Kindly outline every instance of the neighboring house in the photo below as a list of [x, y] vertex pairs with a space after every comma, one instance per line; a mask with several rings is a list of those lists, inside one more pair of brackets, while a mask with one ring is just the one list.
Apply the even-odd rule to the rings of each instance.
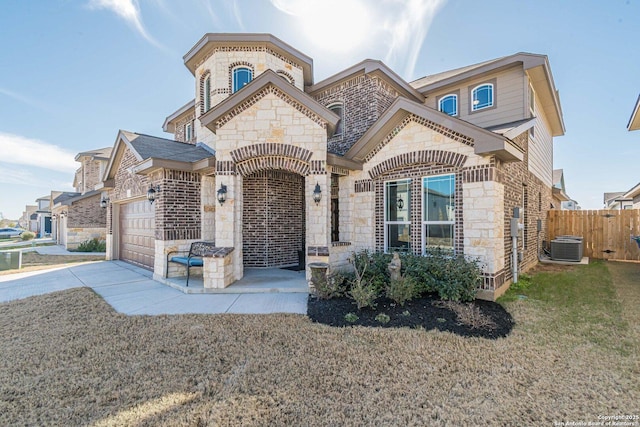
[[[553, 178], [552, 197], [551, 209], [571, 210], [575, 210], [576, 203], [567, 195], [566, 190], [563, 169], [554, 169], [553, 172]], [[569, 206], [574, 206], [573, 209]]]
[[68, 249], [75, 249], [82, 243], [95, 238], [102, 240], [106, 240], [106, 209], [101, 206], [102, 194], [102, 179], [111, 154], [112, 147], [107, 147], [78, 153], [74, 159], [82, 164], [76, 171], [73, 183], [76, 192], [52, 192], [52, 211], [54, 220], [53, 235], [58, 244], [63, 245]]
[[604, 193], [604, 208], [610, 210], [633, 209], [633, 200], [625, 197], [625, 192], [612, 192], [610, 193]]
[[479, 297], [493, 300], [507, 289], [513, 277], [510, 219], [518, 207], [522, 226], [518, 242], [520, 271], [535, 266], [545, 233], [546, 214], [552, 203], [553, 137], [565, 134], [562, 113], [547, 56], [521, 53], [407, 82], [381, 62], [368, 59], [315, 84], [312, 59], [270, 34], [206, 34], [183, 58], [194, 78], [195, 98], [166, 118], [162, 129], [173, 134], [175, 141], [120, 130], [104, 178], [104, 190], [109, 192], [107, 258], [126, 260], [153, 270], [155, 278], [185, 274], [177, 266], [166, 266], [166, 254], [197, 240], [214, 240], [218, 250], [204, 261], [204, 287], [223, 288], [243, 277], [245, 267], [277, 268], [319, 261], [328, 262], [333, 269], [344, 267], [350, 254], [356, 250], [403, 251], [419, 254], [436, 247], [479, 259], [485, 274]]
[[[640, 130], [640, 95], [637, 99], [636, 103], [629, 121], [627, 127], [629, 131]], [[632, 201], [632, 208], [636, 209], [640, 209], [640, 183], [639, 183], [633, 187], [625, 193], [623, 197]]]
[[36, 199], [37, 209], [31, 217], [35, 222], [34, 232], [38, 238], [50, 236], [52, 231], [51, 201], [50, 195], [46, 195]]
[[[31, 232], [37, 233], [37, 221], [32, 221], [31, 216], [34, 215], [38, 208], [38, 205], [25, 205], [25, 209], [22, 215], [18, 221], [18, 225], [26, 230], [33, 231]], [[37, 214], [36, 217], [37, 219]]]

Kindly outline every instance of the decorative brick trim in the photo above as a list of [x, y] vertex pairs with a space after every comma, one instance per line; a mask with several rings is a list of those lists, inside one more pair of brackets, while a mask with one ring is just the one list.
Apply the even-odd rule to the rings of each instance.
[[293, 99], [276, 87], [272, 85], [269, 85], [263, 89], [216, 121], [216, 128], [220, 128], [230, 121], [230, 120], [255, 104], [267, 95], [269, 94], [273, 94], [289, 104], [297, 110], [308, 117], [322, 128], [326, 128], [326, 122], [318, 115], [299, 102]]
[[387, 135], [365, 158], [365, 162], [369, 161], [401, 131], [405, 127], [410, 123], [413, 122], [433, 130], [453, 140], [471, 146], [475, 145], [473, 138], [468, 137], [458, 132], [452, 130], [444, 126], [413, 114], [410, 114]]
[[339, 247], [350, 246], [351, 244], [351, 242], [337, 241], [331, 243], [332, 247]]
[[449, 165], [457, 168], [461, 168], [467, 160], [467, 156], [462, 154], [440, 150], [424, 150], [414, 152], [404, 153], [386, 160], [378, 164], [369, 171], [369, 175], [374, 179], [385, 173], [398, 168], [415, 165], [424, 164], [434, 164]]
[[312, 160], [310, 163], [311, 168], [310, 169], [310, 173], [316, 175], [323, 175], [327, 174], [327, 171], [325, 166], [326, 162], [322, 160]]
[[326, 246], [309, 246], [307, 249], [307, 255], [310, 256], [329, 256], [329, 248]]
[[350, 170], [348, 169], [337, 166], [330, 165], [329, 167], [329, 171], [330, 173], [342, 176], [347, 176], [350, 174]]
[[358, 193], [369, 192], [373, 191], [373, 181], [369, 179], [364, 179], [366, 180], [358, 180], [355, 182], [354, 189], [355, 193]]
[[216, 169], [216, 175], [235, 175], [236, 173], [236, 166], [234, 162], [232, 161], [216, 161], [215, 167]]
[[230, 156], [235, 163], [240, 163], [247, 160], [258, 157], [273, 156], [292, 157], [290, 158], [298, 159], [304, 162], [309, 162], [312, 156], [312, 152], [304, 148], [295, 146], [288, 144], [262, 143], [258, 143], [236, 149], [231, 151]]
[[504, 269], [498, 272], [490, 274], [488, 273], [483, 273], [482, 276], [483, 281], [480, 287], [481, 290], [495, 290], [500, 288], [505, 282], [505, 273]]
[[474, 166], [463, 169], [462, 174], [463, 183], [470, 183], [492, 181], [501, 182], [502, 176], [502, 172], [498, 170], [494, 165], [482, 165], [478, 166]]
[[255, 78], [255, 69], [254, 65], [246, 61], [237, 61], [230, 64], [228, 70], [228, 93], [233, 93], [233, 69], [237, 67], [245, 67], [250, 69], [251, 73], [252, 79]]
[[[204, 107], [205, 107], [204, 101], [205, 95], [205, 83], [206, 79], [211, 77], [211, 73], [210, 70], [206, 70], [200, 78], [199, 83], [199, 97], [198, 106], [201, 115], [205, 113]], [[212, 83], [210, 79], [210, 85], [209, 90], [212, 91], [211, 83]], [[209, 93], [209, 99], [211, 99], [211, 93]], [[213, 105], [209, 105], [210, 109]]]
[[295, 80], [293, 76], [291, 74], [284, 70], [279, 69], [275, 73], [287, 79], [290, 84], [295, 85]]
[[309, 163], [294, 158], [281, 156], [266, 156], [264, 157], [256, 157], [236, 165], [237, 171], [240, 175], [245, 176], [261, 171], [268, 170], [283, 170], [305, 176], [309, 175], [310, 171]]
[[301, 70], [302, 68], [300, 65], [294, 62], [269, 48], [262, 46], [228, 46], [224, 47], [220, 46], [222, 47], [217, 47], [211, 50], [208, 54], [204, 56], [202, 60], [197, 63], [196, 68], [197, 68], [201, 65], [209, 58], [214, 54], [220, 52], [265, 52], [275, 57], [292, 66]]

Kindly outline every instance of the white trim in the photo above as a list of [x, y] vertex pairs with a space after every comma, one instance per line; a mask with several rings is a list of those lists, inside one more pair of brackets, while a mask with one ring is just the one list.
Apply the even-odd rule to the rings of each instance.
[[[237, 66], [232, 68], [231, 72], [232, 76], [232, 86], [231, 84], [232, 93], [235, 93], [251, 82], [254, 78], [254, 73], [253, 69], [246, 65], [239, 65]], [[249, 81], [246, 82], [242, 87], [235, 89], [236, 83], [236, 72], [239, 70], [246, 70], [248, 71], [250, 76]]]
[[[383, 232], [384, 234], [384, 252], [389, 253], [388, 242], [388, 225], [407, 225], [409, 228], [409, 253], [412, 249], [411, 240], [411, 190], [412, 178], [404, 178], [402, 179], [396, 179], [384, 181], [383, 192], [383, 200], [384, 222], [383, 220], [384, 228]], [[406, 183], [408, 186], [408, 199], [410, 200], [405, 201], [405, 206], [407, 210], [407, 221], [387, 221], [387, 187], [390, 182], [401, 183]]]
[[[443, 96], [439, 98], [438, 103], [438, 111], [443, 112], [450, 115], [456, 118], [459, 114], [459, 104], [458, 95], [453, 93], [451, 93]], [[450, 97], [453, 97], [455, 101], [455, 110], [454, 114], [450, 114], [442, 110], [442, 104], [443, 100], [445, 100]]]
[[[456, 200], [455, 196], [456, 180], [456, 173], [448, 173], [446, 174], [441, 174], [425, 176], [421, 177], [420, 187], [421, 207], [421, 251], [423, 255], [426, 255], [427, 244], [426, 231], [428, 225], [448, 225], [452, 226], [452, 245], [451, 249], [455, 252], [455, 239], [456, 235], [455, 212]], [[425, 206], [426, 201], [424, 197], [425, 181], [431, 179], [437, 178], [440, 177], [453, 177], [453, 192], [451, 195], [453, 202], [453, 211], [452, 213], [453, 219], [445, 221], [430, 221], [424, 218], [428, 212], [428, 207]]]
[[[494, 83], [483, 83], [474, 87], [471, 91], [472, 96], [471, 97], [471, 110], [475, 112], [483, 109], [493, 107], [495, 103]], [[480, 88], [486, 86], [491, 87], [491, 99], [489, 105], [485, 105], [481, 107], [476, 107], [475, 99], [475, 92]]]
[[[336, 130], [333, 135], [334, 136], [340, 136], [344, 134], [344, 102], [340, 101], [336, 101], [331, 103], [326, 107], [335, 114], [338, 115], [333, 109], [333, 108], [338, 107], [340, 107], [340, 116], [339, 114], [340, 119], [336, 125]], [[342, 124], [341, 129], [340, 133], [338, 133], [338, 124]]]

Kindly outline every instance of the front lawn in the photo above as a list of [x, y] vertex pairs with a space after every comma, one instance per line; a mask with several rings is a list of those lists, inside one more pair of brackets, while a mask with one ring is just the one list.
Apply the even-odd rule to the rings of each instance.
[[631, 265], [619, 270], [615, 264], [601, 262], [590, 265], [533, 273], [529, 285], [509, 293], [501, 303], [515, 320], [515, 327], [505, 339], [470, 338], [436, 330], [364, 327], [333, 327], [315, 323], [300, 315], [226, 315], [126, 316], [118, 314], [90, 289], [77, 289], [0, 304], [0, 425], [143, 425], [219, 426], [328, 425], [551, 425], [562, 422], [598, 422], [599, 416], [640, 415], [639, 348], [639, 337], [628, 321], [638, 314], [624, 302], [640, 295], [637, 279], [640, 265]]

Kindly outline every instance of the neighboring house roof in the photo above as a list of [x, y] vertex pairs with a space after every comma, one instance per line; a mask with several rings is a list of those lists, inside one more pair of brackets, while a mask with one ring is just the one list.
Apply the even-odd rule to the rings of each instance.
[[57, 208], [61, 206], [69, 206], [78, 201], [93, 197], [100, 194], [102, 192], [99, 190], [94, 190], [83, 193], [85, 194], [79, 193], [64, 193], [65, 197], [59, 196], [54, 200], [54, 207]]
[[640, 95], [639, 95], [637, 100], [633, 111], [628, 123], [627, 128], [629, 131], [636, 130], [640, 130]]
[[518, 65], [521, 65], [527, 74], [542, 105], [547, 114], [553, 136], [559, 136], [564, 134], [565, 130], [562, 111], [558, 92], [555, 86], [547, 56], [531, 53], [522, 52], [511, 55], [420, 78], [410, 83], [415, 88], [421, 93], [425, 95], [430, 92], [458, 84], [462, 81], [479, 77], [485, 74], [492, 73]]
[[185, 115], [192, 110], [195, 110], [195, 99], [193, 99], [168, 116], [165, 120], [162, 127], [164, 132], [175, 133], [175, 121]]
[[286, 81], [272, 70], [266, 70], [244, 87], [216, 105], [207, 112], [200, 116], [200, 122], [214, 133], [216, 132], [216, 123], [218, 119], [230, 112], [239, 105], [253, 97], [257, 94], [264, 88], [268, 86], [274, 86], [288, 96], [293, 100], [298, 102], [318, 116], [327, 123], [327, 131], [329, 136], [335, 131], [335, 127], [340, 118], [334, 113], [307, 94]]
[[479, 155], [494, 155], [505, 161], [522, 161], [524, 157], [523, 150], [507, 138], [464, 121], [407, 99], [399, 97], [392, 104], [380, 117], [346, 153], [344, 157], [359, 162], [363, 162], [369, 153], [376, 148], [380, 141], [384, 138], [406, 117], [411, 114], [424, 118], [473, 139], [475, 153]]
[[68, 204], [64, 202], [66, 202], [71, 199], [77, 196], [81, 195], [81, 193], [75, 192], [63, 192], [63, 193], [54, 198], [53, 201], [54, 206], [58, 205], [59, 204]]
[[37, 197], [39, 198], [35, 199], [36, 201], [43, 200], [48, 200], [50, 199], [50, 195], [44, 195], [46, 196]]
[[625, 192], [607, 192], [609, 193], [604, 193], [603, 201], [605, 204], [609, 204], [609, 202], [619, 198], [625, 194]]
[[631, 200], [639, 196], [640, 196], [640, 183], [638, 183], [622, 196], [626, 199], [631, 199]]
[[378, 75], [388, 82], [404, 96], [416, 101], [424, 102], [424, 96], [381, 61], [377, 60], [367, 59], [346, 69], [306, 89], [306, 92], [312, 95], [320, 91], [352, 77], [357, 74], [374, 75]]
[[153, 136], [120, 130], [117, 137], [104, 177], [104, 188], [113, 185], [111, 181], [114, 177], [125, 147], [128, 147], [139, 162], [134, 168], [134, 172], [145, 174], [161, 168], [188, 171], [197, 171], [211, 168], [215, 161], [215, 152], [206, 146], [199, 143], [195, 145]]
[[552, 194], [554, 198], [560, 201], [569, 201], [573, 200], [567, 195], [566, 191], [563, 173], [563, 169], [555, 169], [553, 171], [552, 180], [553, 184], [552, 190]]
[[78, 161], [81, 157], [88, 156], [93, 158], [96, 160], [108, 160], [111, 153], [112, 147], [106, 147], [87, 151], [78, 153], [75, 157], [75, 160]]
[[271, 34], [241, 33], [208, 33], [203, 36], [189, 51], [183, 58], [185, 65], [191, 72], [194, 76], [197, 67], [213, 49], [219, 46], [227, 48], [235, 46], [264, 46], [283, 56], [302, 68], [303, 71], [304, 85], [309, 86], [313, 84], [313, 60], [309, 57]]

